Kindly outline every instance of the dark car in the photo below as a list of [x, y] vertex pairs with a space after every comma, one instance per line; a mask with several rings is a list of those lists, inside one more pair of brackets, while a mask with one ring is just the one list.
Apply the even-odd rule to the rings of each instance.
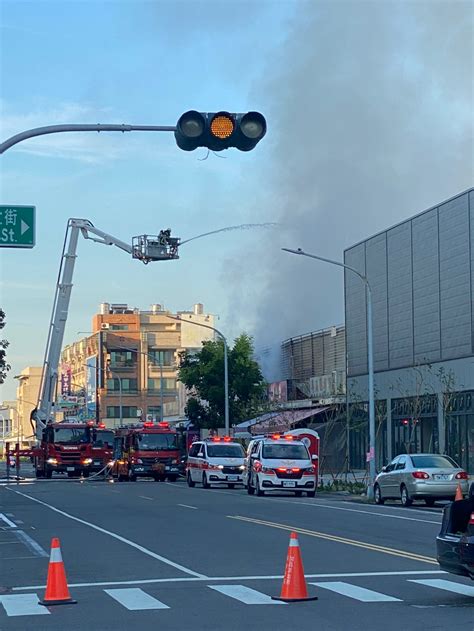
[[454, 574], [471, 577], [474, 581], [474, 485], [472, 485], [468, 499], [456, 501], [450, 504], [444, 509], [441, 530], [437, 538], [437, 559], [441, 569]]

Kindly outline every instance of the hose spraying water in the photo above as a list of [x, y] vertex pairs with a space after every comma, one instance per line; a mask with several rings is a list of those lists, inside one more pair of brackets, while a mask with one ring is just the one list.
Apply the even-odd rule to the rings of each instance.
[[231, 231], [238, 230], [247, 230], [255, 228], [268, 228], [275, 227], [280, 224], [270, 222], [268, 223], [257, 223], [243, 224], [235, 226], [230, 226], [204, 233], [185, 240], [180, 243], [180, 247], [185, 244], [200, 238], [218, 233]]

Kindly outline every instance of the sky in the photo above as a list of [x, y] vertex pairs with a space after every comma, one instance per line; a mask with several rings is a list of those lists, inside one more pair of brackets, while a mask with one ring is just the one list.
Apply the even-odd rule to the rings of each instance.
[[344, 322], [343, 279], [340, 269], [282, 253], [280, 247], [300, 248], [341, 261], [345, 247], [473, 186], [473, 3], [461, 1], [239, 1], [94, 1], [28, 2], [3, 0], [0, 6], [0, 139], [29, 128], [58, 123], [117, 123], [174, 125], [183, 111], [261, 111], [267, 118], [268, 133], [253, 152], [243, 153], [233, 150], [210, 155], [203, 149], [185, 153], [177, 148], [172, 134], [66, 134], [29, 139], [0, 156], [0, 203], [37, 206], [37, 245], [31, 250], [0, 249], [0, 306], [5, 310], [7, 324], [1, 335], [9, 340], [8, 360], [13, 366], [0, 394], [0, 400], [15, 398], [15, 376], [25, 367], [42, 363], [67, 218], [79, 217], [125, 241], [166, 228], [183, 239], [226, 226], [273, 222], [277, 227], [227, 232], [183, 245], [179, 261], [144, 265], [116, 249], [80, 239], [65, 344], [77, 340], [79, 331], [87, 331], [101, 301], [124, 303], [144, 309], [157, 302], [172, 310], [187, 309], [197, 302], [219, 317], [217, 325], [231, 340], [244, 330], [255, 336], [255, 346], [277, 345], [286, 338]]

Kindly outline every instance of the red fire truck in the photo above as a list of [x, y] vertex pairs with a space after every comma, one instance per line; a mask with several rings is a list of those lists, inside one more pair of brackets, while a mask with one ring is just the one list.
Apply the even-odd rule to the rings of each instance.
[[90, 469], [91, 471], [96, 472], [103, 471], [106, 466], [112, 464], [113, 453], [115, 434], [113, 430], [107, 427], [102, 423], [97, 426], [91, 426], [91, 439], [92, 443], [91, 448], [91, 453], [92, 463]]
[[136, 425], [118, 428], [116, 432], [114, 450], [114, 463], [112, 469], [112, 475], [120, 481], [136, 481], [137, 477], [151, 477], [156, 481], [164, 481], [166, 478], [171, 481], [175, 481], [179, 475], [180, 455], [177, 432], [165, 422], [155, 423], [149, 421]]
[[84, 477], [88, 477], [93, 465], [92, 446], [93, 422], [85, 423], [76, 421], [72, 422], [65, 421], [49, 423], [42, 431], [41, 441], [38, 446], [33, 449], [34, 465], [37, 478], [51, 478], [53, 473], [67, 473], [68, 477], [83, 475]]

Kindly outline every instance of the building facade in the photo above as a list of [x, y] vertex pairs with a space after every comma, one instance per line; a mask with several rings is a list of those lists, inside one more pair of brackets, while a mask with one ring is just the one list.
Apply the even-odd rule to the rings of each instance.
[[195, 304], [193, 310], [174, 313], [165, 310], [159, 305], [153, 305], [149, 311], [141, 311], [126, 304], [101, 303], [99, 312], [92, 317], [92, 334], [64, 348], [61, 358], [58, 401], [65, 414], [104, 422], [109, 427], [116, 427], [122, 424], [141, 420], [175, 420], [184, 414], [186, 395], [183, 385], [177, 381], [179, 353], [185, 350], [192, 351], [200, 350], [203, 340], [215, 340], [215, 333], [209, 327], [214, 327], [214, 315], [204, 313], [203, 304]]
[[[367, 276], [372, 291], [373, 313], [373, 338], [376, 404], [377, 449], [377, 465], [403, 452], [439, 452], [449, 454], [470, 472], [474, 472], [474, 189], [470, 189], [395, 226], [347, 249], [344, 254], [344, 262]], [[354, 412], [354, 421], [350, 433], [352, 466], [364, 465], [367, 445], [367, 315], [364, 283], [349, 270], [345, 270], [345, 307], [348, 381], [348, 393]]]
[[289, 382], [289, 398], [323, 399], [345, 394], [346, 355], [345, 348], [345, 329], [343, 325], [339, 325], [287, 339], [281, 345], [281, 373]]

